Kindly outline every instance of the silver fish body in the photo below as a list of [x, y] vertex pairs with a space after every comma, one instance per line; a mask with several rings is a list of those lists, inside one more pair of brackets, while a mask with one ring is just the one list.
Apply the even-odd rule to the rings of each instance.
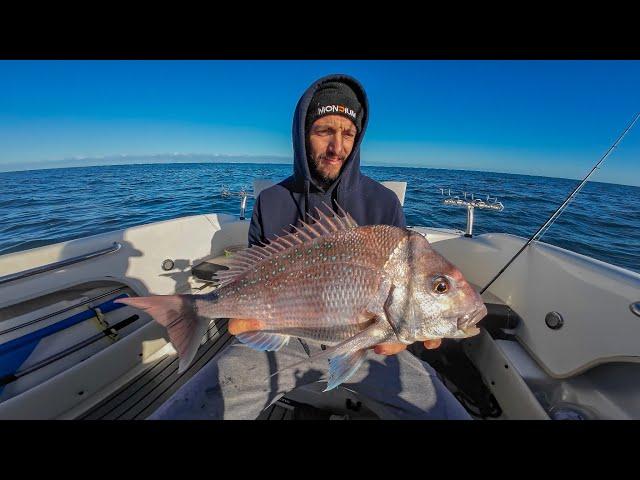
[[307, 339], [321, 341], [328, 344], [350, 338], [371, 323], [371, 309], [386, 299], [386, 292], [382, 292], [385, 263], [396, 246], [406, 235], [406, 231], [388, 226], [357, 227], [316, 238], [291, 247], [254, 264], [232, 282], [220, 288], [211, 299], [206, 298], [196, 301], [199, 314], [210, 318], [221, 317], [258, 319], [264, 324], [262, 331], [296, 336]]

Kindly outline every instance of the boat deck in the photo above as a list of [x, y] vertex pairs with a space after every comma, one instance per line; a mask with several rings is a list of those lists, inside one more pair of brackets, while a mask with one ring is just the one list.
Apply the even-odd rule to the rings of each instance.
[[[207, 341], [201, 345], [192, 364], [182, 375], [178, 375], [178, 356], [165, 356], [151, 363], [145, 371], [98, 404], [77, 418], [79, 420], [144, 420], [154, 412], [203, 367], [227, 346], [233, 342], [233, 336], [227, 332], [227, 319], [220, 319], [213, 324], [207, 333], [208, 337]], [[283, 399], [263, 411], [257, 419], [262, 420], [292, 420], [294, 415], [292, 401]]]
[[205, 365], [227, 346], [233, 342], [233, 336], [227, 332], [227, 319], [221, 319], [213, 322], [207, 333], [207, 341], [201, 345], [193, 362], [183, 374], [178, 375], [178, 357], [175, 355], [163, 357], [150, 364], [146, 370], [114, 393], [77, 418], [89, 420], [138, 420], [147, 418]]

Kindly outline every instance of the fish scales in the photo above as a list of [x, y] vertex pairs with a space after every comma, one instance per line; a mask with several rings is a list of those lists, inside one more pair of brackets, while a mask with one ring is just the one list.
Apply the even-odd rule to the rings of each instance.
[[[234, 281], [218, 290], [219, 301], [212, 307], [219, 315], [224, 314], [234, 318], [257, 318], [264, 321], [265, 331], [303, 336], [323, 341], [341, 340], [358, 333], [371, 318], [360, 315], [379, 290], [385, 264], [396, 247], [406, 236], [402, 230], [380, 225], [354, 228], [311, 240], [273, 255], [257, 263]], [[207, 305], [201, 314], [207, 315]]]

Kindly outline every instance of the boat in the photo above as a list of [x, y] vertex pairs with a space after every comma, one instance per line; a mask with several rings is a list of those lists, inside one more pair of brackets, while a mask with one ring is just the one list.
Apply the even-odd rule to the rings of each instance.
[[[239, 216], [216, 212], [156, 222], [0, 256], [0, 419], [147, 419], [196, 373], [234, 342], [223, 319], [212, 321], [192, 365], [179, 376], [177, 357], [164, 329], [143, 312], [113, 301], [119, 297], [212, 292], [217, 286], [214, 276], [246, 244], [249, 222], [244, 213], [248, 194], [244, 192]], [[446, 340], [440, 349], [427, 351], [414, 344], [410, 350], [432, 364], [445, 384], [476, 419], [639, 419], [640, 409], [640, 274], [541, 241], [531, 245], [482, 295], [490, 313], [480, 322], [481, 334], [465, 339]], [[466, 231], [415, 225], [407, 227], [425, 236], [438, 252], [457, 266], [473, 286], [484, 286], [528, 239], [501, 232], [473, 235], [471, 213]], [[322, 382], [287, 393], [263, 411], [260, 419], [324, 418], [347, 419], [379, 418], [374, 408], [345, 388], [322, 394]], [[404, 204], [405, 182], [384, 182]], [[256, 178], [253, 196], [274, 182]], [[450, 203], [464, 200], [451, 196]]]

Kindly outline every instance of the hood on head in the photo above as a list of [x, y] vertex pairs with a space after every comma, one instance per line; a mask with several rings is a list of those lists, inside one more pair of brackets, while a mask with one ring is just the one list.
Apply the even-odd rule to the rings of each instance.
[[360, 145], [365, 132], [368, 121], [368, 101], [363, 86], [354, 78], [345, 74], [333, 74], [321, 78], [313, 83], [304, 93], [299, 100], [294, 114], [292, 131], [294, 154], [294, 175], [296, 191], [307, 193], [307, 189], [311, 190], [315, 189], [321, 191], [322, 189], [311, 177], [307, 161], [306, 138], [306, 132], [305, 127], [308, 108], [314, 95], [320, 86], [328, 82], [342, 82], [348, 85], [355, 93], [362, 107], [362, 128], [356, 137], [352, 151], [345, 161], [342, 171], [331, 188], [338, 188], [338, 193], [350, 190], [357, 186], [360, 180]]

